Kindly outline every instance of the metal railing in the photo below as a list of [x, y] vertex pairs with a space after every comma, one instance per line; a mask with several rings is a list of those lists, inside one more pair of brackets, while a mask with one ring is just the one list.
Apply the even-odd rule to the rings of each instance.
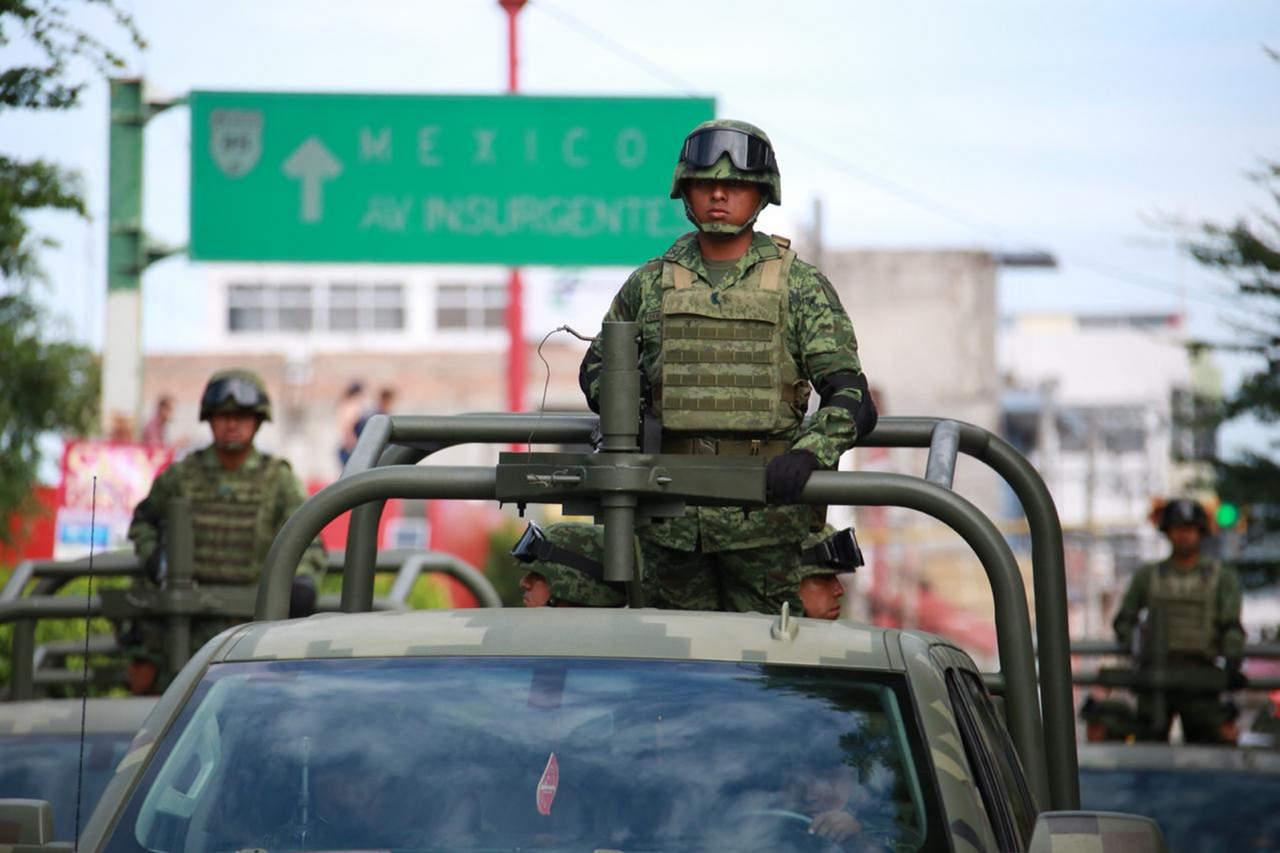
[[[621, 376], [636, 365], [634, 324], [606, 323], [602, 332], [609, 382], [602, 381], [601, 416], [566, 414], [477, 414], [445, 417], [375, 416], [367, 423], [340, 479], [309, 499], [282, 528], [268, 556], [257, 601], [257, 618], [275, 618], [287, 610], [289, 580], [305, 545], [332, 517], [351, 509], [342, 610], [360, 611], [372, 605], [371, 574], [378, 523], [387, 498], [461, 498], [523, 503], [570, 503], [575, 513], [591, 507], [605, 522], [605, 578], [631, 581], [631, 535], [637, 515], [670, 513], [672, 506], [724, 504], [723, 494], [735, 494], [734, 504], [763, 505], [763, 462], [747, 458], [721, 459], [640, 453], [636, 431], [638, 402]], [[974, 549], [990, 581], [995, 603], [1000, 672], [985, 675], [988, 683], [1005, 694], [1008, 726], [1039, 799], [1057, 809], [1078, 809], [1079, 801], [1061, 526], [1051, 496], [1034, 467], [1004, 440], [975, 425], [934, 418], [884, 418], [860, 446], [930, 448], [926, 478], [871, 472], [815, 472], [798, 502], [811, 504], [896, 505], [916, 509], [949, 525]], [[1032, 644], [1022, 576], [1005, 540], [982, 512], [949, 489], [959, 452], [986, 463], [1009, 484], [1022, 505], [1031, 533], [1038, 644]], [[497, 468], [416, 465], [422, 458], [444, 447], [468, 443], [584, 444], [600, 436], [600, 454], [503, 453]], [[720, 480], [719, 488], [707, 488], [705, 476]], [[611, 372], [610, 363], [628, 366]]]
[[[138, 578], [146, 572], [132, 551], [116, 551], [94, 555], [91, 566], [88, 557], [68, 561], [28, 560], [18, 564], [0, 592], [0, 624], [13, 624], [9, 677], [5, 698], [13, 700], [34, 698], [40, 688], [88, 681], [96, 686], [124, 683], [124, 666], [111, 663], [89, 667], [89, 672], [65, 667], [66, 657], [84, 655], [85, 639], [36, 644], [36, 624], [44, 619], [99, 617], [114, 618], [146, 617], [170, 621], [171, 651], [179, 662], [186, 660], [190, 646], [177, 647], [189, 633], [189, 618], [205, 615], [229, 615], [250, 619], [253, 605], [245, 603], [245, 592], [230, 597], [226, 588], [199, 589], [195, 585], [176, 595], [150, 595], [136, 602], [125, 590], [103, 590], [91, 597], [56, 595], [67, 583], [79, 578]], [[453, 555], [409, 549], [389, 549], [378, 553], [372, 566], [373, 574], [395, 574], [387, 595], [370, 600], [370, 610], [405, 610], [409, 594], [419, 577], [436, 572], [457, 579], [485, 607], [502, 607], [499, 595], [483, 573]], [[88, 639], [90, 656], [118, 655], [120, 647], [114, 635], [91, 635]], [[334, 612], [341, 608], [341, 595], [321, 594], [316, 601], [316, 612]], [[327, 573], [342, 574], [345, 562], [344, 551], [333, 551], [328, 553]], [[173, 632], [173, 619], [186, 620], [187, 632], [181, 625]], [[170, 564], [183, 557], [171, 553]]]

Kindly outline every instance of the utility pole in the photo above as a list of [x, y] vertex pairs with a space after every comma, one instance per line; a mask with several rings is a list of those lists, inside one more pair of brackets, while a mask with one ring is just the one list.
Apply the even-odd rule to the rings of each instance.
[[[521, 271], [519, 267], [512, 267], [509, 274], [506, 322], [509, 339], [507, 366], [507, 411], [518, 412], [524, 410], [525, 385], [527, 369], [527, 357], [523, 329], [523, 301]], [[508, 94], [518, 94], [518, 45], [517, 16], [528, 0], [497, 0], [507, 15], [508, 75]]]
[[144, 102], [141, 78], [112, 78], [110, 82], [109, 154], [107, 236], [107, 301], [102, 370], [102, 414], [105, 426], [118, 416], [126, 417], [134, 428], [141, 422], [142, 412], [141, 304], [140, 293], [141, 274], [148, 265], [177, 251], [150, 243], [142, 227], [144, 127], [148, 119], [178, 102]]

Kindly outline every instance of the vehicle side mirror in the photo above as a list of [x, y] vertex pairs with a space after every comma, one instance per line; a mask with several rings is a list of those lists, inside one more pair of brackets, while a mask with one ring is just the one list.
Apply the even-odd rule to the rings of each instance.
[[26, 799], [0, 799], [0, 846], [15, 845], [43, 845], [53, 842], [53, 820], [51, 804], [46, 800]]
[[1051, 811], [1038, 814], [1028, 853], [1051, 853], [1057, 851], [1081, 849], [1122, 850], [1132, 853], [1167, 853], [1165, 842], [1156, 820], [1134, 814], [1099, 811]]

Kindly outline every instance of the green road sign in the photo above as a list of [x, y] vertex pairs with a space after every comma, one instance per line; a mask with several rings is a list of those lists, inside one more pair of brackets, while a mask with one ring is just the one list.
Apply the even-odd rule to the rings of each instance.
[[712, 98], [611, 98], [500, 96], [420, 96], [215, 92], [193, 92], [190, 97], [192, 128], [191, 257], [198, 260], [285, 261], [467, 262], [517, 264], [635, 264], [658, 253], [687, 226], [680, 203], [667, 198], [671, 175], [683, 136], [696, 124], [715, 115]]

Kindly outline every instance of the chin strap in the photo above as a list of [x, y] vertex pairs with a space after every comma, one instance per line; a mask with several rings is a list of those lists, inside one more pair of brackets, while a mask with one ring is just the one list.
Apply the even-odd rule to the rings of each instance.
[[710, 222], [700, 222], [695, 217], [687, 197], [682, 194], [685, 213], [689, 221], [695, 225], [697, 229], [703, 233], [736, 236], [751, 228], [769, 202], [763, 198], [752, 216], [739, 227], [728, 223]]

